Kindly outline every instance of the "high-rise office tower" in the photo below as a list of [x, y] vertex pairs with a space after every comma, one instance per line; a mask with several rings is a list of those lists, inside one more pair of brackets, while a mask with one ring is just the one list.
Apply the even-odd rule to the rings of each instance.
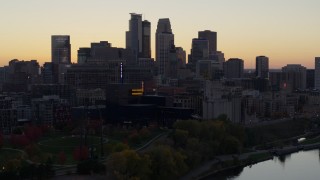
[[209, 56], [209, 41], [206, 39], [199, 39], [195, 38], [192, 40], [192, 44], [191, 55], [189, 61], [189, 63], [193, 64], [193, 66], [195, 66], [197, 61], [200, 60], [207, 60]]
[[179, 68], [185, 68], [186, 64], [186, 51], [181, 47], [176, 47], [176, 52], [179, 62]]
[[213, 31], [207, 30], [203, 31], [199, 31], [198, 34], [198, 38], [201, 39], [205, 39], [209, 41], [209, 55], [210, 55], [217, 51], [217, 33]]
[[78, 64], [82, 64], [87, 63], [89, 58], [90, 58], [91, 54], [91, 48], [90, 48], [84, 47], [86, 48], [79, 48], [77, 56], [78, 56], [78, 61], [77, 59]]
[[299, 64], [289, 64], [283, 67], [282, 66], [281, 83], [282, 88], [284, 88], [290, 91], [297, 90], [297, 89], [301, 90], [305, 90], [306, 88], [306, 83], [307, 71], [306, 67], [303, 66]]
[[172, 32], [171, 26], [169, 18], [162, 18], [164, 19], [159, 19], [157, 26], [156, 35], [156, 60], [158, 64], [159, 69], [158, 72], [161, 75], [165, 75], [166, 69], [168, 68], [169, 58], [169, 53], [172, 46], [173, 44], [174, 46], [174, 35]]
[[43, 83], [46, 84], [54, 84], [58, 83], [58, 66], [60, 65], [50, 62], [45, 62], [43, 65], [42, 71], [41, 72], [43, 80]]
[[230, 59], [224, 63], [224, 74], [225, 78], [241, 78], [243, 77], [244, 65], [244, 61], [241, 59], [236, 58], [232, 58]]
[[315, 85], [314, 83], [315, 89], [316, 89], [320, 90], [320, 57], [315, 57], [315, 79], [314, 77], [315, 81]]
[[70, 36], [68, 35], [52, 35], [51, 38], [51, 50], [52, 62], [56, 64], [70, 64], [71, 62], [71, 51]]
[[130, 13], [131, 17], [129, 21], [129, 31], [126, 32], [126, 48], [131, 49], [134, 53], [136, 58], [151, 58], [151, 37], [150, 39], [151, 33], [151, 24], [150, 22], [146, 20], [142, 21], [142, 14]]
[[256, 77], [259, 78], [267, 79], [269, 76], [269, 58], [265, 56], [257, 56], [256, 59]]
[[140, 57], [147, 58], [151, 58], [151, 23], [149, 21], [145, 20], [142, 23], [142, 54], [141, 53]]
[[315, 69], [307, 69], [306, 80], [306, 88], [309, 89], [315, 89]]
[[137, 59], [138, 55], [142, 52], [142, 16], [141, 14], [131, 13], [130, 12], [131, 18], [129, 21], [129, 31], [126, 32], [126, 48], [128, 48], [132, 50], [136, 57]]

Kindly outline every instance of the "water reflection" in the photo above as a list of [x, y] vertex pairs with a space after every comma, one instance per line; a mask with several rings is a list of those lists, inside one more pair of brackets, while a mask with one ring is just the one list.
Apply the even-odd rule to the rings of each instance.
[[291, 154], [287, 154], [289, 155], [281, 155], [278, 157], [274, 157], [274, 160], [280, 162], [280, 164], [284, 167], [285, 166], [285, 162], [290, 160], [291, 158]]
[[249, 180], [253, 179], [266, 180], [272, 179], [293, 180], [298, 180], [305, 179], [303, 180], [314, 179], [319, 179], [320, 175], [320, 150], [313, 150], [311, 151], [303, 151], [284, 156], [276, 157], [272, 160], [266, 161], [249, 166], [237, 168], [215, 174], [203, 179], [224, 180]]

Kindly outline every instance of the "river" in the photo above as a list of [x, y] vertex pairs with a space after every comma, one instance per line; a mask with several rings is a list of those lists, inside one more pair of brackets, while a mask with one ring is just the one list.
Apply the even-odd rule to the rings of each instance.
[[226, 171], [203, 178], [206, 180], [212, 179], [213, 180], [320, 180], [320, 154], [319, 150], [311, 150], [309, 151], [302, 151], [281, 157], [275, 157], [271, 160], [264, 161], [253, 165], [235, 169]]

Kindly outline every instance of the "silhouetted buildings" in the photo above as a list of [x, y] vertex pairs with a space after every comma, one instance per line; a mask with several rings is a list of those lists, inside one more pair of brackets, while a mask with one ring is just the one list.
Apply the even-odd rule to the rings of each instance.
[[316, 89], [315, 88], [315, 70], [313, 69], [307, 69], [306, 74], [306, 88], [310, 90]]
[[9, 64], [8, 68], [6, 72], [6, 79], [4, 84], [3, 85], [3, 91], [12, 92], [26, 92], [31, 89], [30, 88], [31, 83], [32, 84], [39, 83], [41, 82], [40, 73], [39, 74], [40, 68], [38, 63], [36, 60], [26, 61], [20, 61], [16, 59], [10, 61]]
[[283, 88], [288, 90], [290, 91], [297, 90], [305, 90], [306, 88], [306, 79], [307, 71], [305, 67], [299, 64], [289, 64], [286, 66], [282, 67], [282, 82]]
[[256, 77], [259, 78], [265, 79], [269, 78], [269, 58], [265, 56], [260, 56], [256, 57]]
[[70, 108], [69, 103], [65, 100], [53, 95], [54, 96], [44, 96], [41, 98], [36, 98], [32, 100], [32, 106], [33, 118], [33, 122], [38, 124], [49, 125], [51, 126], [56, 124], [60, 122], [65, 122], [70, 121], [71, 116], [70, 115]]
[[192, 41], [192, 45], [191, 54], [189, 55], [188, 64], [189, 67], [194, 73], [197, 62], [197, 61], [202, 60], [208, 60], [209, 56], [209, 41], [206, 39], [200, 39], [194, 38]]
[[59, 65], [51, 62], [45, 62], [41, 70], [41, 73], [44, 85], [45, 84], [55, 84], [59, 82], [59, 75], [58, 73], [59, 69]]
[[132, 50], [128, 49], [113, 47], [112, 46], [108, 41], [102, 41], [95, 43], [91, 43], [91, 47], [89, 48], [80, 48], [78, 51], [78, 60], [79, 64], [107, 64], [112, 61], [126, 61], [127, 63], [134, 64], [136, 61], [133, 53]]
[[135, 59], [140, 58], [151, 58], [151, 24], [148, 20], [142, 21], [142, 14], [130, 13], [131, 17], [129, 21], [129, 31], [126, 32], [126, 48], [132, 50], [135, 57]]
[[169, 65], [169, 56], [170, 50], [174, 44], [174, 35], [172, 32], [170, 21], [168, 18], [163, 18], [165, 19], [159, 19], [156, 32], [156, 61], [159, 69], [158, 71], [159, 75], [165, 76]]
[[244, 61], [241, 59], [236, 58], [232, 58], [230, 59], [224, 63], [224, 77], [228, 79], [237, 78], [241, 78], [243, 77], [244, 65]]
[[87, 63], [91, 56], [91, 48], [85, 47], [83, 48], [79, 48], [79, 50], [77, 52], [77, 60], [78, 64], [82, 64]]
[[209, 51], [209, 55], [214, 54], [217, 50], [217, 33], [213, 31], [207, 30], [203, 31], [199, 31], [198, 34], [198, 38], [200, 39], [204, 39], [208, 40], [209, 45], [208, 49]]
[[203, 112], [203, 119], [207, 120], [214, 119], [218, 117], [223, 114], [225, 114], [230, 120], [231, 121], [235, 123], [241, 123], [243, 120], [241, 101], [241, 89], [233, 88], [228, 88], [217, 82], [206, 81], [205, 84], [204, 89]]
[[141, 53], [140, 57], [145, 58], [151, 58], [151, 23], [149, 21], [145, 20], [142, 23], [142, 55]]
[[71, 51], [70, 36], [68, 35], [52, 35], [51, 38], [51, 59], [53, 63], [60, 64], [70, 64], [71, 62]]
[[0, 97], [0, 124], [2, 133], [7, 134], [12, 132], [13, 126], [14, 128], [17, 124], [17, 113], [15, 109], [13, 107], [13, 103], [14, 99], [10, 97], [2, 95]]
[[315, 57], [315, 70], [314, 75], [315, 73], [314, 80], [314, 88], [320, 90], [320, 57]]
[[217, 50], [217, 32], [206, 30], [198, 32], [198, 37], [192, 39], [191, 52], [188, 56], [188, 64], [186, 64], [186, 53], [182, 47], [176, 47], [170, 21], [168, 18], [159, 19], [155, 36], [155, 53], [156, 59], [151, 58], [151, 22], [142, 19], [142, 14], [130, 13], [131, 17], [129, 21], [129, 29], [126, 33], [126, 48], [114, 47], [109, 41], [92, 42], [89, 47], [80, 47], [77, 52], [77, 63], [71, 64], [71, 54], [70, 35], [51, 35], [51, 62], [45, 62], [41, 68], [36, 60], [27, 61], [11, 60], [8, 66], [0, 68], [0, 120], [1, 131], [7, 134], [17, 127], [26, 123], [54, 125], [74, 119], [75, 120], [90, 118], [98, 119], [108, 117], [106, 123], [147, 126], [152, 121], [156, 121], [161, 126], [170, 126], [178, 119], [199, 119], [208, 120], [217, 118], [224, 113], [233, 123], [252, 123], [267, 118], [276, 118], [291, 117], [301, 111], [303, 104], [319, 105], [320, 99], [320, 57], [315, 57], [315, 71], [296, 64], [290, 64], [278, 70], [269, 69], [269, 58], [265, 56], [256, 56], [256, 68], [244, 71], [244, 60], [237, 58], [232, 58], [226, 61], [223, 52]]

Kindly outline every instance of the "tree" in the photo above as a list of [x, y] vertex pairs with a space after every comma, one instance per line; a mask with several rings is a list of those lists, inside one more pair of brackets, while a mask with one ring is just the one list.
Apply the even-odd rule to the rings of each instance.
[[10, 139], [11, 144], [15, 147], [24, 147], [30, 144], [30, 140], [24, 135], [17, 135], [11, 134]]
[[86, 175], [87, 174], [91, 174], [92, 172], [97, 173], [104, 173], [106, 169], [105, 165], [97, 160], [90, 159], [88, 160], [83, 161], [78, 164], [77, 165], [77, 173], [80, 174]]
[[173, 138], [176, 146], [181, 147], [185, 147], [186, 144], [188, 139], [189, 132], [185, 130], [177, 129], [176, 129], [173, 135]]
[[107, 155], [111, 154], [115, 152], [120, 152], [124, 150], [128, 150], [129, 148], [130, 147], [126, 144], [120, 142], [118, 143], [112, 142], [114, 143], [108, 143], [104, 145], [105, 154]]
[[185, 173], [187, 172], [188, 168], [188, 167], [185, 162], [185, 160], [187, 157], [183, 155], [179, 152], [175, 150], [168, 146], [157, 146], [150, 150], [147, 154], [149, 155], [151, 162], [151, 168], [152, 172], [151, 179], [159, 180], [166, 179], [177, 179]]
[[137, 131], [136, 130], [132, 131], [132, 132], [129, 136], [128, 138], [130, 143], [135, 144], [141, 143], [140, 142], [140, 137]]
[[221, 147], [221, 152], [225, 153], [223, 154], [228, 154], [237, 153], [241, 152], [241, 147], [242, 149], [241, 142], [240, 144], [239, 140], [232, 136], [227, 136]]
[[115, 153], [110, 156], [107, 161], [107, 171], [111, 173], [115, 178], [120, 179], [150, 179], [150, 176], [149, 176], [151, 172], [150, 167], [150, 161], [149, 156], [145, 155], [139, 155], [136, 151], [132, 150], [123, 150], [125, 151]]
[[24, 128], [24, 133], [25, 135], [29, 140], [34, 142], [35, 141], [39, 139], [42, 135], [42, 129], [40, 127], [36, 126], [33, 126], [29, 125]]
[[24, 149], [24, 150], [28, 155], [30, 158], [35, 157], [33, 156], [37, 156], [42, 153], [41, 152], [41, 151], [39, 147], [35, 144], [29, 144], [31, 145], [27, 145]]
[[200, 122], [193, 120], [187, 120], [185, 121], [178, 121], [174, 124], [174, 128], [177, 129], [179, 129], [187, 131], [190, 135], [192, 137], [199, 137], [199, 135], [201, 132], [201, 126]]
[[85, 160], [87, 159], [89, 155], [89, 151], [87, 147], [83, 146], [82, 147], [78, 147], [74, 150], [73, 154], [74, 160], [79, 161]]

